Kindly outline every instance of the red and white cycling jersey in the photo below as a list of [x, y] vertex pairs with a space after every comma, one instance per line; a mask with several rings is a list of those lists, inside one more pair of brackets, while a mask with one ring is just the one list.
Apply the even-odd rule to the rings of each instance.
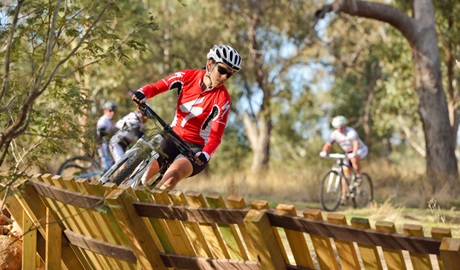
[[175, 116], [171, 125], [173, 129], [183, 140], [204, 146], [202, 151], [212, 155], [220, 144], [226, 124], [231, 103], [231, 98], [224, 85], [217, 88], [208, 89], [203, 91], [201, 87], [203, 78], [205, 74], [205, 70], [184, 70], [173, 74], [161, 80], [143, 87], [140, 90], [145, 94], [146, 98], [151, 98], [168, 90], [174, 89], [178, 89], [178, 97]]

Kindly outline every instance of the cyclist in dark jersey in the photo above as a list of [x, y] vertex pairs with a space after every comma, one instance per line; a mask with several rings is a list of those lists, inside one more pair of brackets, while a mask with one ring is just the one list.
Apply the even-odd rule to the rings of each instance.
[[174, 131], [197, 153], [193, 160], [181, 155], [174, 143], [164, 139], [159, 152], [166, 154], [153, 163], [149, 173], [148, 179], [158, 172], [163, 165], [170, 164], [162, 179], [156, 187], [163, 189], [172, 189], [183, 179], [197, 174], [204, 169], [221, 142], [231, 104], [230, 95], [224, 85], [230, 77], [241, 69], [242, 59], [238, 52], [230, 46], [224, 45], [214, 45], [207, 54], [207, 62], [204, 70], [182, 70], [154, 83], [145, 85], [134, 93], [133, 99], [139, 102], [145, 102], [145, 100], [172, 89], [177, 89], [178, 93], [175, 116], [171, 125]]

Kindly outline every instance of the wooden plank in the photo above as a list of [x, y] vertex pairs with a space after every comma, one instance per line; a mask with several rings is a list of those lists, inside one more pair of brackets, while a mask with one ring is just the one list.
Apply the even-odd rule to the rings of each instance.
[[[209, 247], [214, 258], [223, 259], [231, 259], [227, 249], [224, 241], [215, 223], [208, 223], [200, 222], [199, 226], [204, 236], [207, 241]], [[191, 206], [200, 207], [207, 207], [206, 201], [201, 193], [194, 192], [190, 192], [186, 194], [187, 200]]]
[[[153, 239], [155, 244], [160, 252], [175, 253], [174, 249], [175, 245], [173, 237], [167, 225], [166, 224], [165, 220], [156, 218], [142, 217], [145, 223], [149, 223], [149, 226], [146, 225]], [[153, 197], [151, 192], [144, 189], [135, 189], [134, 191], [137, 197], [140, 202], [149, 203], [155, 203], [154, 197]]]
[[[429, 254], [419, 254], [411, 252], [409, 252], [412, 264], [414, 269], [417, 270], [431, 270], [432, 268], [431, 260], [430, 259]], [[424, 228], [420, 225], [408, 224], [404, 224], [403, 226], [403, 230], [404, 234], [416, 236], [424, 236], [423, 229]]]
[[[94, 237], [97, 235], [96, 238], [100, 239], [100, 235], [97, 228], [96, 224], [91, 224], [91, 226], [86, 226], [86, 220], [88, 219], [87, 214], [86, 208], [80, 208], [80, 206], [76, 206], [73, 204], [68, 204], [58, 201], [58, 208], [52, 210], [58, 213], [62, 213], [61, 218], [69, 221], [71, 227], [67, 229], [76, 231], [82, 234]], [[63, 190], [67, 190], [73, 193], [72, 200], [78, 203], [81, 199], [82, 194], [73, 190], [69, 190], [66, 188], [66, 184], [60, 176], [54, 177], [50, 174], [46, 174], [41, 177], [43, 182], [53, 186], [53, 190], [58, 194]], [[111, 264], [106, 257], [100, 256], [97, 254], [92, 254], [94, 253], [84, 251], [96, 266], [96, 268], [107, 269], [111, 267]], [[54, 193], [52, 193], [49, 199], [53, 198]], [[68, 188], [72, 188], [70, 184]]]
[[22, 222], [24, 226], [24, 231], [22, 239], [22, 269], [36, 269], [36, 260], [35, 260], [37, 245], [37, 230], [35, 229], [35, 225], [30, 217], [24, 212]]
[[[246, 252], [235, 225], [233, 224], [220, 224], [218, 226], [221, 233], [223, 237], [229, 251], [230, 256], [232, 259], [245, 260], [249, 259]], [[227, 208], [227, 207], [221, 195], [211, 194], [205, 197], [207, 201], [209, 206], [215, 208], [223, 209]]]
[[[231, 195], [227, 197], [227, 203], [230, 208], [235, 209], [246, 209], [249, 211], [243, 197], [234, 195]], [[252, 251], [253, 247], [252, 241], [248, 233], [244, 224], [237, 224], [238, 228], [244, 242], [247, 251]], [[249, 252], [246, 253], [249, 253], [249, 258], [253, 260], [257, 259], [256, 255]]]
[[[277, 227], [273, 227], [273, 233], [276, 240], [281, 251], [285, 262], [288, 263], [289, 263], [289, 259], [286, 252], [285, 248], [282, 241]], [[259, 200], [255, 200], [251, 202], [251, 208], [253, 209], [262, 210], [266, 210], [270, 209], [270, 208], [267, 201]]]
[[440, 248], [441, 258], [443, 263], [444, 269], [448, 270], [452, 270], [457, 269], [460, 265], [460, 239], [458, 238], [443, 238], [441, 244]]
[[159, 252], [156, 246], [151, 244], [154, 242], [145, 225], [141, 218], [137, 214], [132, 204], [133, 198], [129, 198], [123, 187], [119, 187], [118, 189], [113, 191], [107, 196], [106, 201], [125, 232], [138, 261], [138, 267], [145, 269], [166, 269], [164, 264], [159, 255]]
[[340, 240], [385, 247], [400, 250], [405, 250], [425, 254], [439, 254], [439, 248], [441, 240], [428, 237], [411, 236], [395, 233], [385, 233], [380, 231], [357, 228], [345, 225], [331, 223], [323, 221], [311, 220], [298, 216], [293, 216], [281, 215], [271, 210], [267, 210], [267, 215], [272, 226], [299, 231], [306, 233], [324, 236]]
[[[431, 234], [433, 238], [441, 239], [445, 237], [451, 238], [452, 237], [451, 230], [447, 228], [438, 228], [434, 227], [431, 231]], [[438, 265], [440, 270], [443, 270], [444, 268], [441, 257], [440, 255], [437, 255], [437, 259]]]
[[[328, 237], [316, 235], [314, 234], [310, 234], [311, 239], [317, 256], [317, 260], [321, 269], [331, 269], [338, 270], [339, 268], [338, 263], [335, 256], [331, 241]], [[315, 220], [323, 220], [323, 218], [320, 210], [314, 209], [306, 209], [302, 211], [304, 216], [304, 217]]]
[[268, 270], [279, 270], [286, 269], [286, 264], [283, 257], [283, 253], [276, 238], [271, 225], [264, 210], [250, 210], [244, 220], [249, 234], [252, 240], [254, 249], [252, 252], [257, 255], [258, 261], [260, 263], [261, 269]]
[[57, 270], [61, 269], [62, 247], [62, 232], [61, 228], [54, 218], [49, 208], [47, 208], [46, 221], [46, 247], [45, 266], [47, 270]]
[[[109, 243], [116, 244], [120, 243], [119, 237], [124, 237], [124, 232], [119, 235], [114, 234], [114, 227], [119, 228], [118, 223], [115, 227], [113, 224], [108, 225], [107, 221], [101, 213], [101, 212], [92, 209], [100, 209], [99, 205], [98, 207], [94, 208], [86, 209], [85, 213], [87, 214], [82, 217], [87, 219], [87, 223], [89, 219], [97, 229], [101, 237], [102, 238], [97, 238]], [[76, 180], [72, 179], [70, 180], [63, 178], [63, 182], [69, 187], [76, 191], [81, 193], [81, 195], [91, 195], [90, 190], [92, 186], [89, 185], [89, 181], [85, 179], [80, 179]], [[134, 264], [130, 264], [123, 260], [109, 258], [109, 262], [113, 268], [124, 269], [135, 269]], [[111, 211], [104, 210], [104, 212], [109, 212]], [[88, 224], [87, 226], [93, 226]]]
[[[212, 253], [200, 228], [199, 224], [195, 222], [181, 221], [188, 235], [192, 245], [194, 248], [197, 256], [202, 257], [212, 257]], [[187, 201], [184, 193], [180, 191], [174, 190], [169, 192], [169, 195], [173, 204], [178, 205], [188, 206], [188, 201]]]
[[[286, 236], [290, 246], [292, 254], [295, 260], [297, 266], [305, 267], [310, 268], [315, 268], [315, 266], [310, 255], [309, 248], [306, 242], [304, 234], [301, 232], [285, 229]], [[294, 206], [285, 204], [279, 204], [276, 208], [277, 212], [285, 215], [289, 215], [296, 216], [297, 212]]]
[[[340, 261], [342, 269], [346, 270], [349, 269], [359, 269], [360, 267], [359, 262], [356, 251], [354, 247], [353, 242], [334, 239], [337, 251]], [[327, 216], [327, 221], [337, 224], [342, 224], [346, 225], [347, 224], [345, 216], [341, 214], [331, 213]]]
[[[382, 247], [386, 264], [388, 269], [391, 270], [407, 269], [403, 255], [401, 250], [399, 250], [388, 248]], [[376, 229], [387, 233], [396, 233], [396, 229], [394, 225], [394, 223], [382, 221], [377, 221], [375, 225]]]
[[[43, 243], [38, 246], [44, 247], [41, 255], [44, 261], [45, 259], [45, 232], [45, 224], [46, 208], [50, 205], [45, 205], [34, 188], [32, 183], [29, 179], [18, 183], [13, 187], [15, 200], [20, 204], [22, 209], [31, 217], [35, 224], [39, 224], [38, 229], [40, 233], [38, 237], [38, 243]], [[62, 259], [64, 264], [67, 269], [90, 269], [91, 265], [87, 260], [87, 256], [78, 250], [70, 247], [67, 240], [63, 238], [63, 242]], [[62, 222], [54, 212], [53, 211], [54, 219], [58, 222]], [[25, 232], [29, 229], [22, 226], [23, 231]], [[36, 175], [33, 177], [40, 177], [40, 175]]]
[[[379, 254], [378, 253], [377, 248], [374, 246], [363, 244], [358, 243], [359, 252], [365, 269], [379, 269], [379, 270], [383, 269]], [[368, 219], [361, 218], [357, 218], [353, 217], [351, 220], [351, 225], [355, 227], [367, 229], [371, 229], [370, 224]]]
[[[174, 248], [176, 252], [174, 253], [178, 254], [191, 256], [195, 256], [196, 254], [194, 250], [186, 233], [184, 228], [180, 222], [175, 220], [165, 220], [166, 223], [171, 233], [176, 244]], [[155, 190], [153, 193], [156, 203], [165, 204], [172, 204], [168, 196], [167, 191], [163, 190], [164, 191]]]

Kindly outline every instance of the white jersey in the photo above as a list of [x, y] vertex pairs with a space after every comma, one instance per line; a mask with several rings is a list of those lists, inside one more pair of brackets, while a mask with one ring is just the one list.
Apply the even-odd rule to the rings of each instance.
[[100, 117], [97, 122], [97, 129], [103, 129], [108, 133], [115, 130], [116, 128], [112, 121], [105, 115], [104, 115]]
[[337, 142], [344, 151], [348, 153], [353, 151], [353, 144], [352, 144], [354, 140], [358, 140], [359, 144], [359, 149], [361, 150], [365, 150], [366, 153], [367, 151], [367, 147], [359, 137], [359, 136], [356, 130], [350, 127], [345, 127], [345, 132], [343, 133], [338, 130], [335, 130], [331, 133], [330, 138], [330, 142], [332, 143]]

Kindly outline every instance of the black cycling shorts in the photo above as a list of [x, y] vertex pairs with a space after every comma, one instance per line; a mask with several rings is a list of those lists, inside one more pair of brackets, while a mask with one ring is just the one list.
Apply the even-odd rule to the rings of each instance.
[[[180, 154], [179, 150], [175, 144], [173, 143], [171, 138], [168, 137], [163, 139], [158, 150], [160, 156], [157, 161], [158, 161], [160, 168], [160, 172], [162, 175], [166, 171], [169, 166], [173, 162], [177, 159], [182, 158], [187, 158], [191, 163], [193, 167], [193, 172], [189, 177], [196, 175], [202, 171], [206, 168], [207, 164], [201, 165], [196, 164], [193, 158], [189, 158], [181, 154]], [[185, 142], [195, 153], [201, 151], [204, 146], [188, 142]]]

